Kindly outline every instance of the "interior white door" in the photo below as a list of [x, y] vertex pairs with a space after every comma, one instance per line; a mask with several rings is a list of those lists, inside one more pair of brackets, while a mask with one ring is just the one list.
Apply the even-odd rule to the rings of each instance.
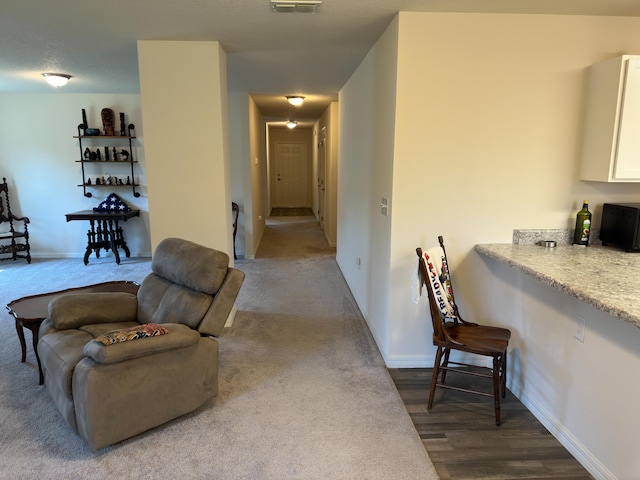
[[273, 207], [308, 207], [308, 176], [307, 153], [307, 146], [306, 142], [294, 143], [286, 143], [276, 142], [275, 147], [275, 182]]

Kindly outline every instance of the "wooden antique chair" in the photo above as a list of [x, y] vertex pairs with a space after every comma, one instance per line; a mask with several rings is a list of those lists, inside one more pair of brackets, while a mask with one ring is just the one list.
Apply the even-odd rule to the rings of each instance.
[[[11, 257], [0, 257], [0, 260], [8, 260], [10, 259], [25, 258], [29, 264], [31, 260], [28, 228], [27, 226], [30, 221], [28, 217], [17, 217], [11, 211], [8, 184], [5, 177], [0, 185], [0, 255], [9, 254]], [[17, 222], [23, 222], [20, 227]], [[16, 230], [16, 226], [22, 229]], [[18, 252], [25, 252], [20, 254]]]
[[[420, 248], [416, 249], [419, 260], [419, 272], [427, 288], [430, 310], [433, 326], [433, 343], [437, 348], [429, 397], [428, 408], [432, 409], [436, 388], [438, 387], [487, 396], [493, 396], [494, 400], [496, 425], [500, 425], [500, 396], [504, 397], [506, 393], [507, 359], [507, 348], [511, 333], [508, 329], [481, 325], [465, 321], [461, 317], [454, 299], [447, 259], [442, 236], [438, 236], [439, 246], [432, 248], [425, 252]], [[446, 376], [448, 370], [460, 373], [493, 379], [493, 393], [468, 389], [445, 384]], [[452, 349], [453, 350], [492, 358], [492, 367], [483, 367], [449, 360]], [[453, 368], [449, 365], [459, 366], [467, 368]]]

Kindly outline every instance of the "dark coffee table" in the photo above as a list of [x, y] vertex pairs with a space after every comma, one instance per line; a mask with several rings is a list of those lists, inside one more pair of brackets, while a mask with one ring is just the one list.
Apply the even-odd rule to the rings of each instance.
[[24, 327], [32, 331], [33, 347], [37, 359], [39, 374], [39, 384], [41, 385], [45, 382], [37, 349], [38, 338], [40, 325], [47, 318], [48, 312], [48, 305], [51, 300], [61, 295], [73, 293], [114, 292], [127, 292], [136, 295], [139, 288], [139, 284], [132, 281], [111, 281], [102, 283], [79, 287], [53, 292], [24, 297], [10, 302], [6, 307], [15, 319], [16, 330], [20, 341], [22, 353], [21, 363], [26, 361], [26, 345], [25, 340]]

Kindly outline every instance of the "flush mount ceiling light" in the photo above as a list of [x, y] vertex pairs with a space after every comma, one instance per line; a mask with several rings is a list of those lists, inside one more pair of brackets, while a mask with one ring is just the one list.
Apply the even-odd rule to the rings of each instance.
[[289, 103], [294, 106], [300, 106], [303, 102], [305, 97], [301, 96], [288, 96], [286, 97]]
[[286, 126], [290, 129], [296, 128], [297, 124], [298, 123], [292, 120], [289, 120], [286, 124]]
[[60, 73], [42, 73], [43, 76], [47, 82], [54, 87], [58, 88], [66, 85], [71, 77], [71, 75], [64, 74]]
[[280, 13], [316, 13], [323, 1], [319, 0], [270, 0], [272, 11]]

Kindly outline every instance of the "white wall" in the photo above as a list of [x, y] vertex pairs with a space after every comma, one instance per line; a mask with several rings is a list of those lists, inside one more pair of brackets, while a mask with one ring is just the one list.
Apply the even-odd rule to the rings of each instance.
[[586, 197], [595, 208], [594, 221], [597, 226], [603, 201], [640, 200], [640, 185], [612, 185], [582, 182], [576, 179], [580, 154], [585, 69], [591, 64], [626, 51], [640, 51], [640, 19], [561, 16], [447, 14], [400, 14], [400, 25], [396, 141], [394, 168], [394, 223], [391, 250], [391, 307], [397, 343], [390, 345], [390, 362], [424, 358], [423, 364], [431, 364], [432, 354], [428, 324], [419, 325], [424, 315], [424, 304], [417, 307], [408, 302], [406, 279], [416, 266], [415, 247], [436, 244], [438, 234], [443, 234], [452, 262], [453, 275], [462, 307], [487, 312], [481, 295], [472, 293], [481, 279], [476, 276], [478, 257], [470, 251], [475, 243], [511, 242], [513, 228], [572, 228], [581, 202]]
[[[339, 93], [340, 134], [338, 178], [337, 249], [336, 259], [385, 359], [389, 356], [390, 335], [389, 302], [390, 271], [391, 221], [395, 213], [392, 198], [392, 178], [395, 125], [396, 69], [397, 56], [398, 22], [396, 18]], [[390, 199], [391, 211], [390, 216], [381, 215], [380, 205], [381, 197]], [[360, 266], [355, 262], [360, 258]]]
[[231, 207], [231, 178], [228, 139], [228, 113], [226, 75], [226, 55], [218, 42], [150, 41], [138, 41], [139, 70], [143, 116], [146, 132], [147, 173], [149, 180], [149, 195], [151, 239], [153, 248], [165, 237], [180, 237], [226, 252], [233, 258]]
[[339, 121], [338, 102], [332, 102], [323, 113], [314, 126], [314, 138], [316, 146], [313, 150], [314, 156], [314, 174], [312, 178], [313, 192], [312, 202], [314, 213], [318, 213], [318, 150], [317, 145], [320, 140], [320, 133], [322, 128], [326, 128], [325, 163], [325, 189], [324, 234], [330, 246], [336, 247], [337, 241], [337, 193], [338, 171]]
[[269, 212], [267, 206], [268, 202], [267, 195], [268, 161], [267, 152], [266, 129], [263, 117], [254, 100], [249, 98], [249, 108], [250, 155], [245, 164], [245, 205], [250, 197], [251, 208], [250, 213], [245, 216], [247, 224], [251, 223], [252, 234], [247, 245], [247, 258], [254, 258], [265, 228], [265, 219]]
[[[475, 275], [480, 258], [472, 251], [474, 243], [511, 242], [513, 228], [571, 228], [582, 200], [588, 197], [594, 210], [594, 225], [599, 225], [602, 202], [609, 201], [640, 201], [640, 186], [586, 182], [577, 180], [585, 72], [588, 65], [624, 52], [640, 52], [640, 19], [607, 17], [401, 13], [374, 47], [340, 93], [340, 145], [338, 235], [338, 261], [389, 366], [424, 366], [432, 364], [431, 326], [424, 304], [412, 304], [410, 279], [416, 267], [415, 247], [436, 244], [439, 233], [445, 236], [461, 307], [475, 310], [482, 317], [489, 313]], [[379, 202], [385, 192], [391, 196], [391, 228], [379, 213]], [[386, 78], [397, 69], [397, 90], [383, 87]], [[397, 60], [393, 52], [393, 35], [397, 35]], [[365, 261], [359, 271], [354, 261], [358, 256]], [[374, 264], [382, 267], [380, 272], [370, 271]], [[395, 124], [394, 109], [386, 104], [395, 101]], [[393, 182], [393, 192], [384, 182]]]
[[250, 159], [249, 122], [249, 106], [250, 96], [244, 92], [229, 92], [228, 98], [229, 104], [229, 131], [231, 178], [231, 195], [232, 201], [238, 204], [240, 209], [239, 214], [235, 246], [237, 255], [241, 258], [245, 258], [246, 252], [245, 242], [252, 243], [253, 234], [250, 224], [245, 225], [245, 218], [248, 210], [250, 212], [250, 205], [245, 205], [246, 191], [245, 183], [251, 184], [249, 180], [245, 182]]
[[[94, 208], [111, 193], [115, 192], [132, 208], [141, 210], [141, 217], [121, 223], [132, 256], [147, 256], [151, 255], [150, 244], [147, 193], [145, 144], [139, 95], [71, 94], [53, 92], [49, 94], [0, 94], [0, 177], [6, 177], [11, 191], [12, 210], [16, 214], [30, 217], [29, 229], [32, 258], [82, 257], [86, 249], [88, 222], [80, 221], [66, 222], [64, 214]], [[135, 124], [134, 153], [139, 164], [134, 166], [141, 196], [135, 199], [131, 187], [95, 187], [88, 189], [94, 196], [86, 199], [79, 185], [82, 181], [78, 140], [72, 137], [78, 135], [77, 127], [82, 121], [81, 110], [85, 108], [91, 128], [102, 128], [100, 113], [103, 108], [111, 108], [116, 116], [116, 128], [119, 132], [119, 112], [125, 113], [126, 122]], [[103, 173], [124, 177], [130, 174], [130, 163], [87, 166], [87, 173], [102, 169]], [[101, 258], [108, 258], [113, 254], [102, 251]], [[124, 142], [120, 147], [128, 149], [128, 142]], [[94, 182], [97, 175], [91, 175]]]

